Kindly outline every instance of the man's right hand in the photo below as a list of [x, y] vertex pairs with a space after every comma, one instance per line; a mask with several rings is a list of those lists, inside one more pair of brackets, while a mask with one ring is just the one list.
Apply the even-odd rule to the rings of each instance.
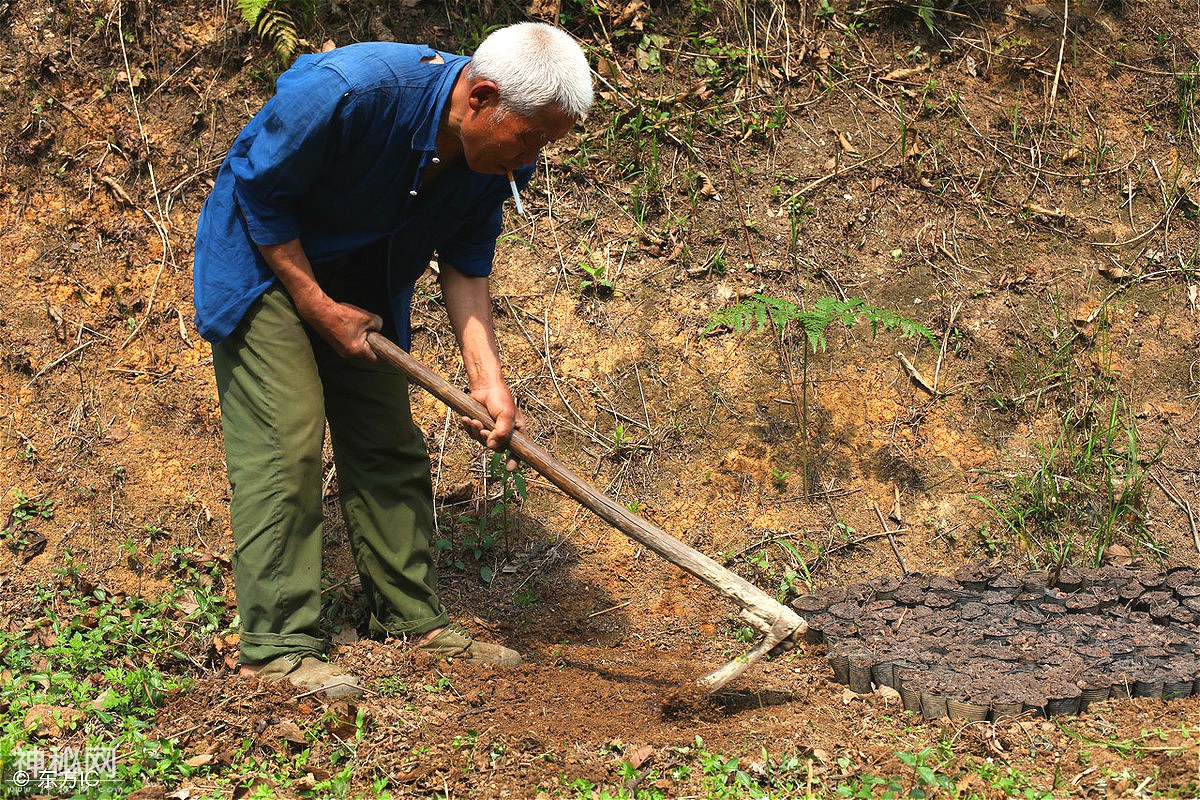
[[282, 244], [259, 246], [259, 250], [294, 302], [299, 316], [343, 358], [357, 357], [373, 362], [378, 359], [367, 341], [367, 332], [381, 330], [382, 321], [379, 316], [351, 304], [340, 303], [329, 297], [317, 283], [310, 264], [298, 238]]
[[360, 358], [373, 362], [378, 358], [367, 341], [368, 332], [381, 330], [383, 320], [377, 315], [351, 304], [337, 302], [325, 295], [323, 299], [304, 306], [297, 302], [297, 310], [303, 320], [343, 358]]

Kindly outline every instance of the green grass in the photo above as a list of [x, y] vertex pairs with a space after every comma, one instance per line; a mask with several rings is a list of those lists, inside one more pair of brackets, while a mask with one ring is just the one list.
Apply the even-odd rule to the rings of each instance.
[[1162, 451], [1162, 443], [1155, 451], [1145, 452], [1137, 431], [1136, 418], [1118, 393], [1106, 401], [1094, 398], [1060, 412], [1055, 430], [1034, 446], [1034, 463], [1030, 468], [1017, 470], [1001, 482], [999, 500], [977, 495], [973, 497], [993, 511], [1017, 542], [1039, 566], [1060, 566], [1070, 563], [1099, 564], [1105, 548], [1115, 541], [1127, 542], [1163, 556], [1160, 546], [1149, 536], [1147, 528], [1148, 471]]
[[81, 709], [85, 714], [64, 727], [78, 747], [115, 747], [117, 751], [117, 781], [104, 787], [103, 795], [121, 796], [145, 782], [189, 773], [173, 743], [148, 737], [166, 693], [186, 687], [196, 662], [203, 658], [214, 635], [228, 626], [225, 609], [212, 593], [211, 575], [191, 563], [188, 551], [176, 551], [178, 587], [159, 599], [115, 595], [89, 579], [78, 565], [68, 561], [55, 582], [35, 588], [30, 606], [20, 609], [25, 621], [0, 631], [0, 669], [11, 671], [12, 680], [0, 682], [0, 702], [7, 711], [0, 723], [0, 759], [7, 775], [17, 748], [48, 748], [25, 724], [31, 709], [38, 705]]
[[[69, 557], [52, 582], [35, 585], [27, 598], [11, 603], [3, 615], [12, 621], [0, 629], [0, 691], [0, 782], [0, 797], [12, 793], [20, 753], [41, 753], [49, 766], [56, 751], [85, 754], [108, 748], [115, 750], [115, 773], [110, 779], [74, 793], [66, 788], [54, 795], [95, 798], [122, 797], [148, 783], [173, 787], [193, 777], [221, 787], [212, 796], [226, 796], [238, 786], [250, 786], [246, 798], [275, 797], [273, 786], [297, 786], [314, 756], [309, 747], [281, 754], [256, 743], [254, 736], [231, 737], [232, 764], [198, 764], [177, 740], [155, 736], [156, 719], [169, 694], [189, 691], [200, 671], [211, 666], [213, 636], [227, 634], [236, 619], [218, 591], [228, 576], [222, 563], [178, 547], [146, 565], [174, 586], [159, 598], [117, 594], [106, 589]], [[351, 742], [321, 749], [324, 779], [310, 782], [300, 794], [311, 797], [344, 797], [350, 794], [356, 768]], [[49, 716], [62, 729], [61, 736], [39, 736], [32, 722], [43, 715], [36, 706], [60, 708]], [[360, 712], [354, 739], [362, 736], [363, 720]], [[305, 733], [314, 740], [319, 732], [314, 729]]]
[[773, 756], [764, 747], [756, 758], [738, 758], [712, 752], [698, 736], [692, 746], [672, 748], [636, 768], [622, 757], [617, 766], [619, 780], [607, 785], [583, 779], [564, 780], [567, 793], [558, 795], [579, 800], [661, 800], [684, 795], [699, 800], [751, 800], [841, 798], [892, 800], [915, 798], [953, 797], [959, 800], [990, 800], [1001, 797], [1028, 800], [1051, 800], [1052, 792], [1037, 788], [1038, 780], [1015, 767], [994, 763], [990, 759], [955, 753], [949, 744], [913, 752], [899, 751], [895, 754], [900, 766], [895, 772], [878, 773], [847, 754], [834, 755], [827, 760], [797, 753]]

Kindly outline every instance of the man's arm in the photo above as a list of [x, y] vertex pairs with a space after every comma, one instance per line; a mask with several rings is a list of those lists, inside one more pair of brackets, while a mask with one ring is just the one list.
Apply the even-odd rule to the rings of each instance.
[[301, 318], [313, 328], [342, 357], [358, 357], [373, 362], [377, 358], [366, 340], [367, 331], [380, 331], [382, 324], [381, 318], [354, 305], [336, 302], [323, 291], [315, 279], [310, 263], [298, 238], [282, 244], [259, 246], [259, 250], [274, 273], [291, 297]]
[[[472, 396], [486, 408], [496, 423], [495, 429], [489, 430], [476, 420], [462, 418], [463, 427], [475, 438], [491, 449], [499, 452], [506, 448], [513, 430], [523, 428], [524, 421], [510, 390], [503, 378], [491, 311], [491, 300], [488, 277], [469, 277], [449, 264], [443, 263], [439, 279], [450, 322], [461, 350]], [[508, 470], [516, 469], [516, 460], [511, 458], [507, 465]]]

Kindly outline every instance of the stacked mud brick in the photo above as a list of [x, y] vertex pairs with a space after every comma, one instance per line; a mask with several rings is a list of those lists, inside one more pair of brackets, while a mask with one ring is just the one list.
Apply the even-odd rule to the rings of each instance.
[[791, 605], [809, 622], [809, 642], [825, 644], [835, 679], [862, 694], [884, 685], [899, 691], [906, 710], [929, 719], [947, 717], [958, 720], [1000, 719], [1030, 710], [1046, 716], [1083, 713], [1091, 704], [1112, 698], [1153, 697], [1171, 700], [1200, 693], [1200, 575], [1190, 567], [1162, 571], [1135, 571], [1123, 568], [1063, 569], [1053, 576], [1042, 570], [1015, 575], [985, 563], [961, 567], [952, 577], [914, 573], [900, 577], [887, 575], [867, 583], [825, 589], [799, 598]]

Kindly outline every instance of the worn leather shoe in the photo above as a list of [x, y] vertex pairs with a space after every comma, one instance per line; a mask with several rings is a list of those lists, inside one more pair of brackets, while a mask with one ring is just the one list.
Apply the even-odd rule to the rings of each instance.
[[364, 695], [364, 690], [356, 677], [337, 666], [313, 656], [294, 653], [282, 655], [263, 665], [255, 675], [261, 679], [274, 681], [285, 680], [300, 688], [310, 691], [323, 691], [329, 698], [358, 697]]
[[469, 663], [484, 663], [504, 667], [514, 667], [523, 663], [520, 654], [513, 650], [504, 646], [475, 640], [467, 629], [455, 623], [450, 623], [431, 639], [423, 644], [417, 645], [417, 649], [435, 656], [445, 658], [460, 659]]

